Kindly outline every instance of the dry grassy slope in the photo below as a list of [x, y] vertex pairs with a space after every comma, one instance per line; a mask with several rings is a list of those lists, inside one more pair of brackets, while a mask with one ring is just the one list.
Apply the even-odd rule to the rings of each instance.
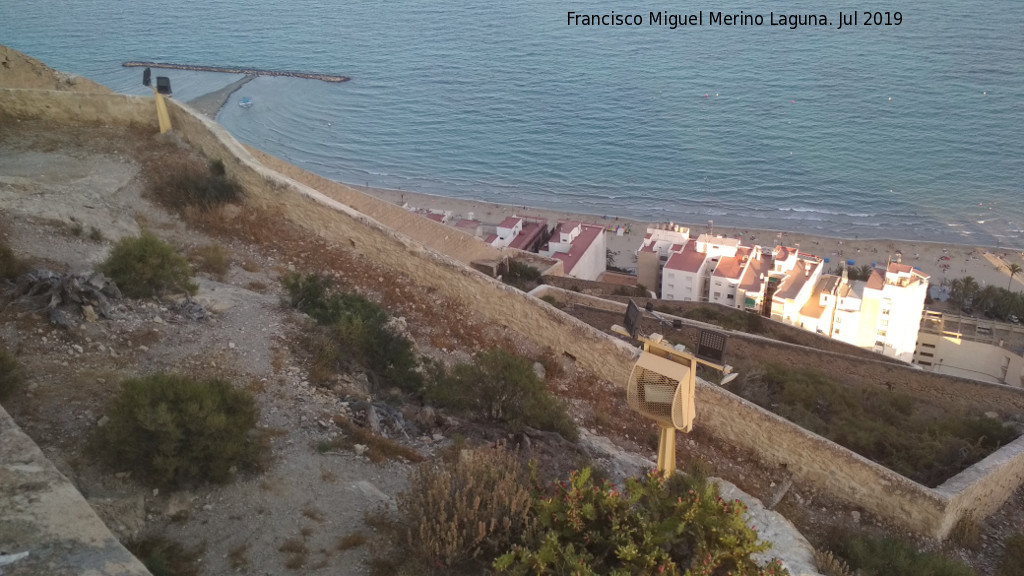
[[36, 89], [85, 92], [112, 93], [110, 89], [100, 84], [88, 79], [52, 69], [41, 62], [8, 47], [0, 45], [0, 87], [7, 88]]

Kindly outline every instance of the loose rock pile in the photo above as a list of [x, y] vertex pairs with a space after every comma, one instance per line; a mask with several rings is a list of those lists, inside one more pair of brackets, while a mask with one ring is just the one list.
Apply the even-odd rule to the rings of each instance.
[[111, 300], [121, 300], [122, 295], [115, 282], [99, 272], [88, 274], [63, 274], [44, 269], [36, 269], [24, 274], [17, 279], [12, 287], [5, 292], [2, 299], [4, 305], [14, 305], [48, 313], [50, 323], [59, 327], [68, 327], [68, 310], [79, 309], [85, 321], [96, 321], [100, 317], [109, 318], [111, 314]]

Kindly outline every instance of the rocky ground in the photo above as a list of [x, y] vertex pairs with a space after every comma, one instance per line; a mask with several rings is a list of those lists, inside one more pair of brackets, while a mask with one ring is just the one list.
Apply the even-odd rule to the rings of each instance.
[[[365, 373], [340, 374], [328, 387], [310, 384], [307, 359], [298, 345], [309, 321], [282, 304], [281, 275], [288, 270], [321, 271], [387, 307], [424, 355], [448, 363], [469, 359], [469, 351], [499, 345], [537, 359], [544, 353], [522, 336], [484, 322], [470, 311], [374, 264], [304, 237], [266, 214], [189, 224], [150, 201], [143, 170], [148, 156], [176, 149], [174, 140], [110, 128], [55, 127], [0, 119], [0, 227], [14, 252], [40, 267], [63, 273], [89, 273], [119, 238], [148, 228], [189, 255], [204, 246], [219, 245], [231, 255], [227, 274], [200, 273], [197, 301], [209, 314], [202, 320], [178, 298], [112, 301], [109, 317], [86, 317], [80, 309], [69, 309], [67, 328], [54, 327], [45, 313], [15, 305], [0, 310], [0, 343], [16, 353], [30, 377], [27, 388], [4, 406], [123, 539], [160, 534], [199, 552], [203, 574], [365, 574], [368, 546], [340, 547], [340, 539], [357, 532], [370, 534], [362, 516], [401, 491], [412, 463], [402, 459], [373, 463], [362, 448], [323, 451], [324, 441], [342, 434], [331, 416], [356, 412], [371, 395]], [[273, 460], [267, 471], [223, 486], [203, 486], [173, 493], [146, 488], [122, 471], [97, 469], [83, 453], [84, 439], [103, 417], [104, 406], [123, 378], [158, 371], [223, 376], [255, 393], [261, 406], [261, 424], [271, 437]], [[595, 378], [563, 358], [548, 379], [550, 387], [570, 402], [574, 418], [592, 435], [605, 436], [574, 447], [537, 437], [529, 443], [553, 473], [591, 462], [621, 474], [630, 473], [638, 455], [653, 455], [656, 431], [629, 411], [621, 388]], [[877, 525], [871, 516], [790, 482], [783, 471], [765, 468], [753, 457], [696, 432], [680, 440], [680, 466], [696, 461], [766, 502], [774, 502], [810, 536], [836, 525]], [[474, 427], [414, 405], [394, 401], [413, 433], [397, 438], [428, 460], [458, 437], [486, 443], [504, 438], [500, 431]], [[1020, 494], [984, 525], [982, 545], [977, 552], [954, 550], [985, 573], [991, 573], [1002, 537], [1024, 525], [1024, 497]], [[594, 445], [612, 446], [613, 458]]]

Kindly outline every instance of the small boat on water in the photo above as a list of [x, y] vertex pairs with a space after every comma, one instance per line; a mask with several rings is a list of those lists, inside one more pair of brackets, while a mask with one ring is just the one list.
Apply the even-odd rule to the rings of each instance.
[[238, 102], [239, 106], [247, 109], [253, 107], [253, 102], [251, 98], [246, 96], [241, 98]]

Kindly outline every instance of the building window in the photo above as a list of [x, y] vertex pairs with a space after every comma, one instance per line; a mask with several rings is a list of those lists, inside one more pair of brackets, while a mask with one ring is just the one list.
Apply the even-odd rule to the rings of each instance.
[[925, 357], [932, 358], [934, 357], [934, 353], [920, 352], [919, 355], [920, 356]]
[[887, 331], [883, 330], [878, 330], [877, 335], [880, 338], [885, 338], [887, 334]]
[[889, 322], [888, 321], [887, 319], [883, 319], [882, 321], [881, 319], [881, 325], [887, 327]]
[[925, 348], [930, 348], [934, 349], [935, 348], [935, 344], [923, 343], [920, 345]]
[[727, 299], [732, 300], [735, 298], [733, 294], [728, 294], [727, 297]]
[[932, 366], [932, 362], [920, 361], [917, 363], [922, 366]]
[[841, 317], [838, 317], [838, 315], [835, 319], [835, 323], [838, 324], [842, 323], [841, 322]]
[[715, 293], [714, 291], [714, 297], [715, 299], [719, 299], [720, 297], [720, 292], [716, 291]]

